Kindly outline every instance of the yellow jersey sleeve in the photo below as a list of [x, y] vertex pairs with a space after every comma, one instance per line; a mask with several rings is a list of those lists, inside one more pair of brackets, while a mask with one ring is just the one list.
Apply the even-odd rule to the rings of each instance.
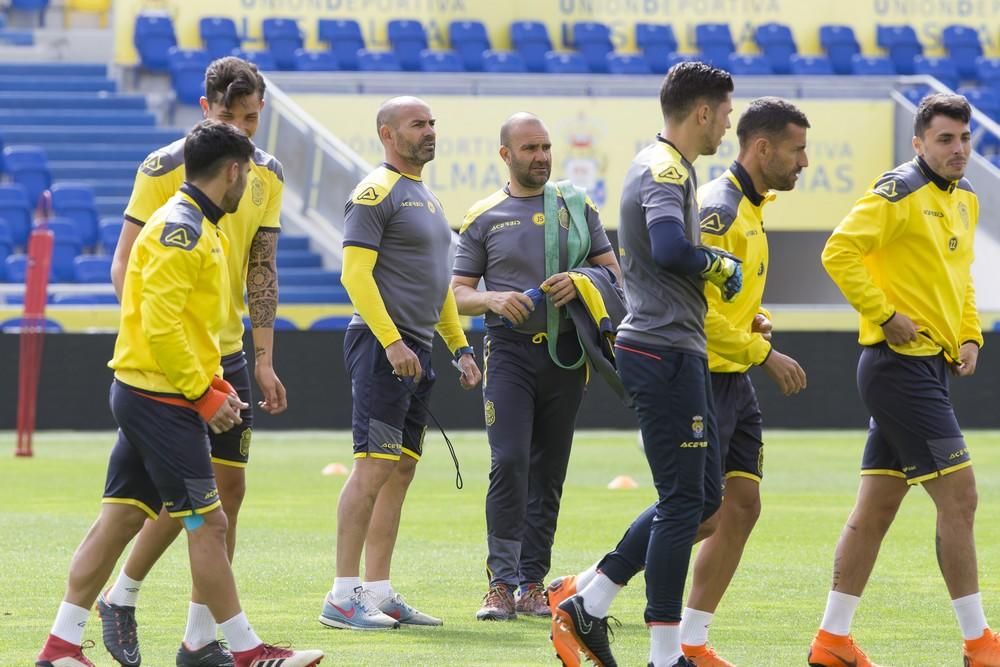
[[353, 245], [345, 245], [343, 249], [343, 259], [341, 281], [347, 291], [352, 303], [358, 314], [368, 326], [384, 348], [401, 339], [401, 335], [389, 315], [373, 274], [374, 268], [378, 258], [378, 252], [369, 248]]
[[283, 189], [283, 181], [276, 173], [268, 172], [271, 182], [269, 190], [270, 195], [262, 218], [259, 226], [262, 228], [280, 229], [280, 217], [282, 205]]
[[959, 339], [959, 345], [969, 342], [974, 342], [981, 348], [985, 342], [982, 333], [980, 317], [976, 303], [975, 289], [972, 280], [970, 279], [966, 288]]
[[898, 204], [892, 199], [896, 197], [894, 189], [892, 195], [887, 196], [885, 188], [871, 190], [859, 199], [847, 216], [836, 228], [827, 242], [822, 253], [822, 263], [833, 281], [843, 293], [846, 300], [866, 319], [877, 325], [884, 324], [895, 312], [894, 306], [888, 302], [885, 292], [875, 284], [865, 264], [866, 258], [890, 241], [904, 228], [907, 210], [905, 204]]
[[468, 342], [461, 324], [453, 289], [449, 287], [446, 293], [445, 300], [441, 310], [436, 330], [446, 344], [452, 355], [458, 348], [467, 346]]
[[181, 314], [197, 281], [207, 253], [211, 252], [206, 238], [192, 227], [176, 223], [166, 223], [160, 235], [147, 237], [143, 247], [147, 259], [142, 267], [142, 289], [139, 296], [143, 334], [146, 338], [153, 358], [169, 382], [189, 400], [195, 400], [205, 393], [211, 382], [211, 377], [204, 372], [183, 328]]

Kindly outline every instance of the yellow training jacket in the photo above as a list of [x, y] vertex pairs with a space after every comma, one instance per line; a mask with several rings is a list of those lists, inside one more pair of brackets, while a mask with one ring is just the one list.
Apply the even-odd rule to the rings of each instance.
[[777, 196], [772, 192], [762, 195], [756, 192], [748, 174], [738, 162], [734, 162], [728, 171], [699, 189], [699, 196], [702, 243], [727, 251], [742, 261], [743, 287], [732, 302], [725, 302], [718, 287], [706, 280], [705, 291], [708, 308], [705, 321], [710, 372], [746, 372], [751, 366], [763, 363], [771, 352], [771, 345], [761, 334], [750, 332], [755, 315], [762, 312], [761, 303], [767, 275], [769, 252], [762, 216], [763, 206]]
[[181, 190], [150, 216], [137, 238], [129, 258], [122, 297], [120, 326], [113, 357], [109, 364], [118, 379], [131, 386], [156, 393], [179, 394], [192, 401], [202, 396], [209, 388], [213, 375], [221, 375], [220, 333], [229, 313], [230, 288], [226, 260], [228, 241], [217, 225], [223, 213], [204, 194], [186, 182]]
[[849, 303], [860, 313], [860, 344], [871, 345], [885, 340], [881, 326], [898, 311], [913, 319], [921, 331], [917, 341], [892, 348], [899, 353], [916, 356], [935, 355], [943, 351], [950, 360], [957, 359], [961, 344], [971, 341], [981, 346], [983, 342], [971, 273], [974, 251], [974, 234], [979, 215], [978, 200], [966, 178], [952, 183], [936, 175], [919, 156], [880, 177], [837, 227], [823, 250], [822, 263]]

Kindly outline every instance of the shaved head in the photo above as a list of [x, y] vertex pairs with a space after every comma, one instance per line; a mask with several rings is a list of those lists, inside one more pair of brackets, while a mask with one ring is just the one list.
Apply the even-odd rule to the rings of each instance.
[[504, 121], [500, 129], [500, 144], [511, 149], [511, 138], [521, 126], [529, 124], [544, 126], [540, 118], [528, 112], [517, 112]]
[[404, 114], [408, 110], [416, 108], [429, 110], [429, 106], [421, 99], [413, 96], [398, 96], [385, 101], [380, 106], [377, 112], [376, 122], [377, 124], [377, 132], [380, 133], [382, 127], [388, 125], [394, 129], [398, 128], [400, 119]]

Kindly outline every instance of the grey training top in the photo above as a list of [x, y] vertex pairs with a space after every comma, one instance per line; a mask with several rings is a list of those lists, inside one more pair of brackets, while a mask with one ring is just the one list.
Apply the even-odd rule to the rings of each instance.
[[704, 322], [707, 306], [703, 292], [704, 280], [699, 275], [687, 276], [671, 272], [659, 266], [652, 257], [649, 228], [656, 224], [683, 224], [686, 238], [693, 244], [700, 245], [700, 227], [696, 197], [697, 186], [694, 168], [673, 145], [658, 136], [657, 141], [641, 150], [634, 159], [626, 175], [621, 198], [619, 230], [620, 257], [628, 314], [619, 327], [619, 341], [672, 349], [707, 357]]
[[[514, 197], [506, 187], [473, 205], [466, 215], [461, 231], [453, 273], [457, 276], [484, 278], [486, 290], [521, 292], [540, 285], [546, 278], [545, 265], [544, 196]], [[585, 209], [592, 244], [587, 259], [609, 252], [612, 248], [601, 222], [596, 207], [588, 196]], [[519, 333], [532, 334], [546, 331], [548, 298], [536, 308], [525, 322], [515, 328]], [[567, 242], [569, 223], [568, 212], [561, 197], [559, 201], [559, 233], [561, 260], [560, 270], [566, 270]], [[501, 326], [501, 319], [489, 311], [486, 316], [487, 326]], [[559, 331], [566, 331], [573, 328], [571, 320], [565, 317]]]
[[[399, 331], [429, 348], [433, 342], [434, 331], [450, 284], [449, 253], [452, 234], [439, 201], [420, 180], [402, 174], [388, 164], [383, 164], [366, 177], [355, 189], [346, 205], [345, 228], [343, 245], [364, 247], [379, 252], [373, 275], [389, 316]], [[355, 312], [348, 329], [368, 328], [360, 316]]]

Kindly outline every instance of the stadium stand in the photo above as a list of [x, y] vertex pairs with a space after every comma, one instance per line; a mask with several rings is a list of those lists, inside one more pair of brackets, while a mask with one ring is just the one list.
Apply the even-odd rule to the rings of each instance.
[[976, 75], [978, 80], [982, 86], [989, 87], [1000, 90], [1000, 58], [993, 58], [979, 57], [976, 62]]
[[122, 219], [118, 216], [113, 217], [108, 217], [100, 218], [99, 227], [99, 248], [102, 253], [109, 256], [114, 254], [123, 223]]
[[242, 58], [255, 64], [260, 71], [274, 71], [279, 69], [276, 61], [272, 53], [268, 51], [243, 51], [238, 49], [234, 49], [232, 55]]
[[965, 26], [957, 25], [946, 26], [942, 33], [942, 42], [956, 68], [960, 77], [964, 79], [973, 79], [977, 76], [976, 60], [983, 55], [983, 48], [976, 30]]
[[678, 44], [672, 26], [655, 24], [637, 23], [635, 27], [635, 38], [637, 47], [641, 50], [653, 72], [658, 74], [666, 72], [672, 64], [671, 56], [677, 52]]
[[342, 70], [359, 70], [357, 52], [366, 47], [359, 23], [352, 19], [318, 19], [317, 34], [319, 40], [326, 43], [336, 59], [338, 68]]
[[74, 281], [78, 283], [107, 283], [109, 279], [111, 267], [111, 257], [103, 255], [95, 255], [91, 256], [76, 256], [73, 263], [74, 271]]
[[377, 51], [372, 51], [365, 49], [361, 49], [357, 54], [359, 71], [402, 71], [401, 65], [393, 52]]
[[443, 73], [464, 71], [464, 65], [457, 52], [453, 51], [433, 51], [425, 48], [420, 54], [420, 70], [426, 72], [438, 72]]
[[93, 192], [90, 187], [72, 182], [55, 183], [51, 189], [53, 211], [54, 215], [72, 222], [78, 233], [83, 246], [94, 246], [98, 239], [98, 219]]
[[860, 45], [851, 26], [839, 25], [824, 25], [820, 27], [819, 36], [821, 46], [830, 60], [836, 74], [853, 74], [853, 57], [860, 55]]
[[428, 41], [424, 27], [419, 21], [400, 19], [389, 20], [387, 27], [389, 41], [399, 63], [403, 70], [410, 71], [417, 71], [422, 69], [422, 53], [428, 49]]
[[338, 63], [335, 55], [329, 51], [309, 51], [302, 49], [297, 49], [294, 54], [295, 60], [295, 69], [299, 71], [336, 71], [338, 69]]
[[645, 56], [640, 54], [619, 54], [611, 52], [607, 54], [606, 58], [607, 62], [607, 72], [611, 74], [634, 75], [650, 74], [652, 70]]
[[771, 63], [764, 56], [748, 55], [734, 53], [729, 55], [727, 69], [734, 75], [769, 75], [773, 74]]
[[545, 55], [545, 62], [546, 72], [553, 74], [585, 74], [590, 71], [587, 62], [581, 54], [574, 52], [566, 52], [562, 53], [551, 51]]
[[793, 55], [790, 60], [791, 73], [797, 75], [806, 75], [810, 76], [825, 75], [832, 75], [835, 73], [829, 59], [824, 56], [809, 56]]
[[960, 81], [960, 75], [956, 64], [951, 60], [947, 58], [939, 58], [923, 56], [916, 56], [913, 63], [914, 73], [933, 76], [953, 90], [959, 87]]
[[286, 18], [265, 18], [262, 22], [262, 33], [275, 63], [280, 70], [294, 70], [296, 66], [295, 52], [304, 46], [302, 33], [295, 20]]
[[13, 247], [22, 247], [26, 245], [32, 222], [32, 208], [29, 203], [27, 192], [23, 186], [15, 183], [0, 184], [0, 219], [5, 220]]
[[[895, 70], [893, 64], [888, 58], [873, 56], [864, 56], [859, 54], [852, 56], [851, 62], [851, 69], [849, 73], [856, 75], [895, 75]], [[831, 63], [834, 67], [834, 71], [839, 74], [836, 64], [834, 65], [831, 58]]]
[[168, 52], [168, 66], [172, 86], [178, 102], [191, 105], [197, 104], [204, 92], [204, 73], [212, 58], [208, 51], [184, 50], [173, 47]]
[[[29, 202], [37, 201], [42, 192], [50, 187], [52, 182], [52, 176], [44, 148], [32, 145], [8, 145], [3, 149], [4, 167], [13, 182], [22, 186], [27, 194]], [[34, 117], [21, 116], [20, 120], [29, 120]], [[14, 119], [7, 119], [8, 123]]]
[[485, 53], [491, 50], [490, 40], [484, 24], [479, 21], [454, 21], [449, 24], [448, 32], [451, 48], [457, 52], [463, 63], [465, 70], [472, 72], [479, 72], [485, 69], [484, 61]]

